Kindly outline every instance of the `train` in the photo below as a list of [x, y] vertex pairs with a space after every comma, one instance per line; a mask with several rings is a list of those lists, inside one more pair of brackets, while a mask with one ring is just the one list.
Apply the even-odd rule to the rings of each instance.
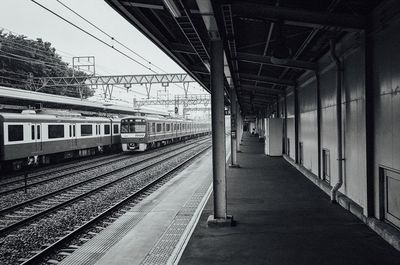
[[175, 142], [184, 140], [195, 137], [206, 135], [211, 132], [211, 124], [207, 121], [197, 121], [162, 117], [140, 116], [129, 116], [121, 119], [121, 143], [123, 152], [144, 151], [148, 149], [155, 148]]
[[3, 169], [7, 168], [16, 171], [25, 166], [34, 165], [47, 164], [66, 159], [77, 157], [82, 157], [104, 152], [104, 150], [120, 148], [120, 118], [90, 117], [83, 116], [77, 113], [72, 113], [38, 114], [32, 110], [25, 110], [20, 113], [0, 113], [0, 165]]
[[32, 110], [25, 110], [20, 113], [0, 113], [0, 168], [17, 171], [24, 167], [49, 164], [72, 158], [89, 156], [111, 150], [121, 150], [125, 152], [138, 151], [144, 151], [151, 148], [156, 148], [174, 142], [210, 133], [211, 127], [210, 122], [199, 122], [181, 119], [174, 119], [166, 117], [137, 116], [115, 117], [95, 117], [83, 116], [79, 113], [61, 112], [47, 112], [37, 113]]

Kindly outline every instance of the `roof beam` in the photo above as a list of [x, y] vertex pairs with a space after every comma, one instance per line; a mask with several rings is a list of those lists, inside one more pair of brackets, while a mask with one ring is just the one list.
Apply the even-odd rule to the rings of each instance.
[[234, 1], [232, 4], [232, 8], [235, 15], [254, 18], [264, 18], [274, 20], [282, 20], [285, 24], [304, 27], [319, 28], [325, 26], [339, 28], [350, 31], [365, 29], [367, 22], [365, 17], [346, 14], [337, 14], [325, 12], [318, 12], [306, 10], [272, 6], [266, 5], [264, 4], [250, 3], [246, 1]]
[[291, 86], [295, 86], [295, 82], [294, 81], [281, 79], [271, 77], [255, 75], [247, 74], [240, 74], [240, 79], [244, 81], [253, 81], [266, 83], [278, 85]]
[[271, 56], [264, 56], [255, 54], [245, 53], [237, 53], [237, 60], [247, 62], [260, 64], [264, 64], [281, 67], [286, 67], [305, 70], [316, 70], [317, 68], [317, 64], [312, 62], [303, 61], [288, 59], [273, 63], [271, 59]]
[[285, 92], [284, 90], [269, 88], [256, 86], [248, 85], [240, 85], [240, 87], [244, 90], [251, 90], [256, 92], [263, 92], [275, 94], [284, 94]]
[[193, 50], [192, 46], [179, 43], [171, 43], [171, 48], [173, 52], [182, 53], [186, 54], [197, 55], [197, 53]]
[[164, 6], [162, 5], [150, 4], [146, 3], [142, 3], [127, 1], [121, 1], [121, 2], [124, 6], [128, 6], [144, 8], [152, 9], [163, 10], [164, 8]]

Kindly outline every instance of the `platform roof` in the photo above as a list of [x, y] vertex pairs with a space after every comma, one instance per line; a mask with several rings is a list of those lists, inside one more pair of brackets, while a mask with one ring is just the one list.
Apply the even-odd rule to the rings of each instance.
[[233, 84], [237, 92], [242, 113], [253, 114], [262, 111], [276, 102], [285, 89], [296, 84], [296, 80], [306, 71], [316, 69], [316, 61], [328, 50], [330, 38], [339, 39], [349, 32], [365, 30], [368, 20], [367, 16], [381, 1], [375, 0], [265, 0], [104, 0], [157, 45], [210, 92], [209, 62], [210, 40], [219, 37], [223, 40], [226, 60], [225, 75], [226, 102], [229, 101], [229, 85]]

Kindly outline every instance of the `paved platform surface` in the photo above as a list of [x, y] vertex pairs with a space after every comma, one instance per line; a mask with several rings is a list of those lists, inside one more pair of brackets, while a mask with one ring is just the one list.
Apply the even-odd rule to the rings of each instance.
[[212, 175], [211, 162], [211, 148], [199, 159], [182, 171], [175, 177], [128, 211], [88, 242], [84, 244], [61, 262], [62, 265], [73, 265], [86, 264], [107, 265], [162, 264], [173, 263], [179, 256], [192, 231], [211, 192]]
[[242, 147], [243, 152], [238, 154], [238, 161], [242, 169], [227, 169], [228, 181], [228, 213], [233, 215], [237, 222], [237, 227], [215, 228], [207, 228], [206, 221], [212, 210], [212, 195], [205, 207], [198, 224], [185, 250], [179, 263], [183, 265], [190, 264], [231, 264], [312, 265], [316, 264], [337, 265], [365, 265], [369, 264], [384, 265], [400, 265], [400, 253], [382, 239], [354, 216], [339, 206], [331, 204], [328, 196], [282, 158], [273, 158], [263, 155], [263, 144], [258, 142], [258, 138], [245, 135]]

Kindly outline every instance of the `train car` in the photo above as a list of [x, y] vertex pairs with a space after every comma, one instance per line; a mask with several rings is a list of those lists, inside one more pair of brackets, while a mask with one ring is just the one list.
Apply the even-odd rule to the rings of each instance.
[[98, 117], [85, 117], [78, 114], [65, 115], [37, 114], [33, 111], [24, 111], [21, 113], [0, 113], [0, 162], [2, 167], [10, 167], [15, 171], [26, 165], [50, 164], [53, 161], [76, 157], [86, 156], [101, 152], [105, 149], [120, 147], [120, 119], [114, 119]]
[[126, 152], [129, 151], [144, 151], [150, 148], [154, 148], [174, 142], [190, 138], [207, 134], [211, 131], [211, 126], [209, 122], [200, 122], [187, 120], [159, 117], [129, 116], [131, 117], [126, 117], [121, 120], [121, 140], [122, 150]]

